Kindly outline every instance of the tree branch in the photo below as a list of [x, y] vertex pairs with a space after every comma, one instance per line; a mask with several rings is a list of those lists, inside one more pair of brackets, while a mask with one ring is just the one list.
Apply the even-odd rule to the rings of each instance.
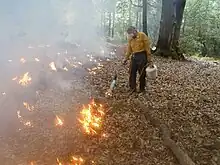
[[166, 146], [172, 151], [174, 155], [178, 160], [181, 165], [196, 165], [188, 155], [188, 154], [183, 151], [171, 138], [171, 133], [169, 129], [166, 125], [162, 123], [157, 119], [152, 116], [150, 112], [146, 110], [146, 105], [142, 104], [138, 99], [137, 101], [136, 99], [135, 104], [140, 107], [143, 113], [143, 116], [145, 120], [149, 120], [153, 126], [158, 127], [160, 129], [162, 136], [163, 141]]

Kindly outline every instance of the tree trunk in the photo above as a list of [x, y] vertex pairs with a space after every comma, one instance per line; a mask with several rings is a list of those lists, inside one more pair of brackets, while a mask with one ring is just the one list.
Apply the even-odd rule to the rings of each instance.
[[128, 22], [129, 26], [132, 26], [131, 15], [131, 11], [132, 13], [131, 9], [132, 5], [130, 1], [129, 6], [129, 18]]
[[111, 37], [111, 31], [112, 19], [112, 15], [110, 11], [109, 14], [109, 25], [108, 29], [109, 27], [108, 32], [108, 36]]
[[106, 12], [104, 10], [103, 17], [103, 26], [104, 32], [104, 36], [107, 36], [107, 32], [106, 34], [107, 30], [106, 26], [107, 28], [106, 23]]
[[143, 21], [143, 32], [147, 35], [148, 35], [147, 28], [147, 0], [143, 0], [143, 13], [142, 17]]
[[138, 24], [139, 26], [139, 11], [137, 11], [136, 14], [136, 23], [135, 24], [137, 29], [139, 29]]
[[174, 30], [173, 41], [172, 46], [175, 51], [179, 54], [181, 54], [180, 52], [179, 43], [180, 33], [183, 17], [184, 10], [186, 2], [186, 0], [176, 0], [175, 3], [175, 18], [174, 27], [175, 25]]
[[[173, 0], [162, 0], [162, 11], [161, 16], [160, 27], [159, 36], [157, 44], [157, 49], [156, 54], [166, 57], [171, 57], [175, 59], [184, 59], [183, 55], [175, 50], [173, 52], [172, 50], [172, 46], [173, 40], [174, 38], [179, 40], [180, 29], [175, 29], [175, 25], [178, 23], [175, 23], [175, 16], [176, 14], [179, 18], [180, 16], [180, 12], [179, 8], [177, 9], [175, 4], [173, 1]], [[179, 24], [180, 24], [181, 27], [182, 18]], [[181, 0], [174, 0], [176, 1], [183, 1]]]
[[104, 14], [102, 10], [101, 17], [101, 37], [104, 33]]
[[114, 38], [114, 34], [115, 26], [115, 11], [113, 11], [113, 15], [112, 26], [112, 38]]

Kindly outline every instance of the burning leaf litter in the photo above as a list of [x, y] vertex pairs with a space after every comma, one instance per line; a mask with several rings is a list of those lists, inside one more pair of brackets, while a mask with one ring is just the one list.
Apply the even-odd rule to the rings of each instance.
[[24, 107], [30, 111], [33, 111], [34, 110], [34, 106], [27, 103], [28, 102], [23, 102]]
[[[30, 84], [32, 79], [29, 75], [29, 72], [26, 72], [21, 78], [18, 83], [23, 86], [26, 86]], [[15, 80], [16, 80], [16, 79], [15, 78]]]
[[40, 60], [37, 58], [35, 58], [35, 61], [39, 62]]
[[105, 114], [104, 109], [102, 104], [96, 104], [93, 99], [92, 101], [86, 108], [85, 105], [80, 113], [82, 118], [78, 119], [80, 123], [81, 123], [83, 128], [85, 132], [86, 133], [92, 135], [97, 134], [100, 129], [101, 129], [104, 115]]
[[[23, 158], [27, 155], [36, 156], [37, 151], [44, 153], [39, 159], [50, 156], [53, 161], [62, 165], [66, 164], [61, 155], [69, 155], [70, 151], [83, 157], [75, 156], [71, 158], [73, 164], [95, 164], [117, 164], [121, 165], [126, 164], [157, 164], [178, 164], [171, 153], [166, 148], [162, 142], [159, 131], [141, 117], [143, 112], [133, 102], [136, 96], [127, 97], [127, 93], [125, 93], [127, 80], [127, 68], [123, 67], [120, 60], [117, 60], [113, 63], [109, 62], [104, 65], [96, 63], [98, 65], [93, 68], [97, 75], [91, 75], [85, 79], [92, 83], [93, 89], [98, 91], [97, 93], [103, 97], [110, 84], [114, 73], [108, 71], [118, 67], [118, 85], [113, 97], [108, 98], [107, 101], [109, 108], [108, 113], [104, 106], [93, 101], [88, 106], [84, 106], [79, 115], [78, 122], [82, 129], [80, 133], [70, 127], [52, 130], [47, 125], [53, 126], [54, 119], [56, 126], [63, 126], [64, 120], [59, 116], [54, 116], [54, 111], [59, 112], [62, 110], [68, 112], [73, 111], [72, 101], [68, 102], [70, 97], [76, 97], [91, 89], [85, 87], [84, 91], [76, 90], [70, 94], [55, 90], [48, 91], [49, 94], [41, 95], [41, 100], [34, 105], [29, 105], [29, 107], [40, 107], [41, 111], [34, 111], [30, 113], [34, 115], [34, 129], [32, 121], [24, 120], [23, 112], [17, 111], [17, 116], [19, 120], [25, 127], [19, 133], [19, 139], [25, 139], [25, 145], [29, 144], [26, 151], [22, 150], [24, 142], [14, 142], [14, 148], [20, 152], [16, 154]], [[148, 80], [148, 86], [150, 89], [147, 96], [138, 95], [139, 99], [147, 105], [146, 110], [150, 110], [154, 117], [160, 119], [168, 124], [176, 141], [182, 145], [197, 164], [205, 164], [216, 155], [215, 151], [205, 151], [201, 149], [203, 143], [213, 143], [219, 133], [219, 116], [218, 107], [220, 99], [218, 93], [219, 89], [219, 85], [216, 81], [219, 77], [218, 68], [214, 68], [209, 65], [198, 65], [194, 63], [182, 63], [158, 58], [155, 60], [159, 67], [159, 73], [160, 77], [154, 82]], [[69, 115], [71, 123], [76, 120], [75, 115]], [[48, 122], [49, 118], [47, 113], [51, 113], [52, 117], [51, 122]], [[207, 82], [210, 85], [205, 88], [203, 82]], [[104, 138], [97, 137], [91, 135], [100, 135]], [[80, 65], [75, 59], [74, 64]], [[92, 136], [84, 136], [82, 131], [86, 134]], [[68, 125], [66, 118], [65, 119], [65, 125]], [[32, 132], [26, 131], [33, 128]], [[56, 157], [60, 158], [56, 162]], [[93, 58], [92, 61], [98, 61]], [[68, 60], [73, 64], [72, 60]], [[212, 125], [216, 123], [216, 127]], [[33, 137], [37, 137], [35, 141]], [[43, 146], [41, 142], [45, 142]], [[207, 75], [209, 79], [206, 79]], [[26, 113], [30, 112], [24, 111]]]
[[49, 65], [52, 70], [57, 71], [56, 67], [54, 62], [51, 62]]
[[58, 126], [62, 126], [64, 124], [62, 119], [58, 116], [56, 114], [55, 125]]
[[21, 63], [25, 63], [27, 61], [23, 58], [21, 58], [20, 61]]

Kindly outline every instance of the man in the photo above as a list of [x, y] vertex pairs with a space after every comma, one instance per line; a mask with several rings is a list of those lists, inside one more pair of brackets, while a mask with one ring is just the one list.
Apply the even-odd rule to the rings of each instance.
[[151, 58], [150, 43], [149, 39], [145, 33], [136, 31], [136, 28], [131, 26], [132, 27], [129, 27], [127, 31], [128, 35], [128, 46], [126, 56], [124, 62], [125, 65], [130, 58], [131, 58], [131, 62], [129, 80], [129, 84], [131, 92], [135, 92], [136, 90], [136, 83], [137, 72], [138, 70], [140, 76], [139, 83], [140, 81], [139, 90], [140, 88], [139, 92], [145, 92], [145, 88], [146, 84], [145, 80], [146, 76], [146, 72], [145, 70], [147, 66], [153, 67], [153, 64]]

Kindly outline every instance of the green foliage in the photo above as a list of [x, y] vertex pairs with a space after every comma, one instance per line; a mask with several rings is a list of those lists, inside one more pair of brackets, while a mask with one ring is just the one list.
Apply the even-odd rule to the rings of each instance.
[[198, 53], [203, 56], [220, 56], [220, 47], [219, 49], [220, 41], [220, 7], [220, 1], [218, 0], [188, 0], [186, 6], [183, 25], [182, 30], [181, 45], [184, 51], [188, 53]]

